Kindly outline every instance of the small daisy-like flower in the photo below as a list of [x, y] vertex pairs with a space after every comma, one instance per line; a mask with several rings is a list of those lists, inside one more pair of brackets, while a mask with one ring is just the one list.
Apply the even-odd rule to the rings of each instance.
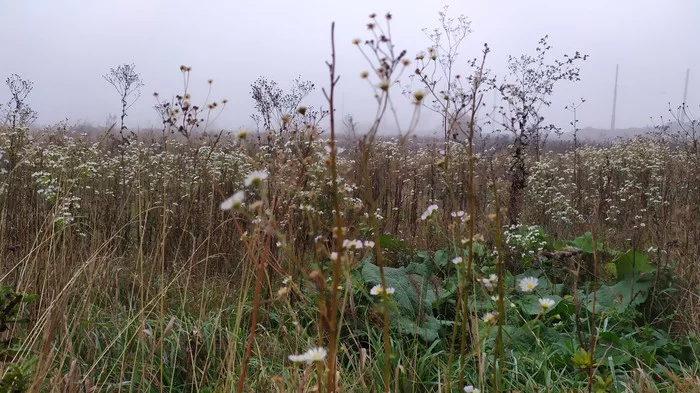
[[458, 257], [453, 258], [452, 261], [453, 264], [458, 264], [463, 262], [463, 258], [458, 256]]
[[544, 311], [546, 311], [555, 305], [556, 302], [552, 299], [546, 298], [540, 298], [539, 301], [540, 308]]
[[308, 350], [303, 354], [299, 355], [289, 355], [289, 360], [293, 362], [303, 362], [310, 363], [315, 362], [322, 361], [326, 359], [327, 353], [326, 349], [321, 347], [315, 347], [317, 348], [312, 348]]
[[244, 180], [244, 184], [245, 186], [256, 185], [263, 181], [264, 180], [268, 177], [268, 175], [267, 171], [261, 170], [263, 171], [254, 171], [250, 173], [246, 176]]
[[[345, 149], [337, 147], [336, 148], [336, 153], [339, 154], [343, 153], [345, 150]], [[331, 147], [329, 146], [325, 146], [324, 149], [329, 155], [332, 151]]]
[[389, 287], [385, 289], [379, 284], [371, 288], [370, 293], [371, 295], [376, 296], [380, 295], [384, 292], [385, 292], [390, 295], [394, 293], [395, 291], [394, 287]]
[[454, 218], [460, 217], [460, 218], [464, 216], [464, 211], [459, 211], [455, 212], [452, 212], [451, 215]]
[[321, 347], [316, 347], [318, 348], [313, 348], [309, 349], [306, 353], [307, 359], [308, 357], [308, 362], [313, 362], [322, 361], [326, 359], [327, 353], [326, 349], [325, 349]]
[[292, 354], [294, 355], [289, 355], [288, 358], [291, 361], [295, 363], [306, 362], [307, 360], [305, 354], [298, 355]]
[[338, 258], [338, 253], [336, 252], [331, 252], [330, 257], [331, 260], [336, 261]]
[[426, 220], [433, 215], [434, 212], [438, 209], [438, 205], [434, 204], [433, 204], [429, 206], [428, 207], [425, 212], [421, 215], [421, 220], [425, 221]]
[[495, 274], [490, 274], [488, 279], [491, 283], [495, 283], [494, 284], [498, 282], [498, 276]]
[[522, 292], [532, 292], [538, 285], [538, 279], [535, 277], [527, 277], [522, 279], [519, 283], [519, 287]]
[[358, 240], [353, 240], [345, 239], [343, 242], [343, 248], [352, 249], [362, 249], [363, 245], [362, 241]]
[[365, 247], [368, 248], [374, 248], [375, 244], [375, 242], [373, 241], [365, 241], [364, 244]]
[[220, 209], [224, 211], [230, 210], [233, 208], [238, 208], [242, 206], [245, 199], [245, 191], [241, 190], [232, 195], [232, 196], [223, 201], [220, 205]]
[[484, 278], [480, 279], [480, 280], [485, 289], [490, 290], [488, 291], [493, 290], [493, 284], [490, 280], [486, 278]]
[[468, 385], [463, 388], [463, 390], [464, 392], [469, 393], [480, 393], [480, 389], [476, 388], [472, 385]]
[[482, 319], [485, 322], [493, 324], [497, 322], [498, 317], [498, 313], [496, 312], [490, 312], [486, 314], [485, 315]]

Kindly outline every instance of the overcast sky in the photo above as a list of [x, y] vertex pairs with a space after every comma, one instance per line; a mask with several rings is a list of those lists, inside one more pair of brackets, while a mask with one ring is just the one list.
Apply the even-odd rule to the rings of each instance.
[[[549, 119], [565, 127], [572, 115], [563, 106], [582, 97], [588, 101], [579, 109], [580, 125], [604, 128], [610, 124], [615, 65], [620, 65], [617, 128], [644, 126], [665, 113], [669, 101], [675, 106], [681, 103], [686, 69], [691, 68], [688, 102], [697, 107], [700, 103], [700, 0], [570, 0], [489, 0], [442, 1], [438, 0], [265, 0], [247, 1], [201, 0], [191, 1], [169, 0], [38, 0], [4, 1], [0, 9], [0, 34], [3, 46], [0, 57], [0, 78], [16, 73], [36, 84], [29, 101], [39, 115], [39, 124], [50, 124], [67, 118], [72, 122], [88, 121], [98, 125], [105, 124], [109, 115], [119, 113], [119, 100], [112, 87], [101, 78], [111, 68], [123, 63], [135, 63], [145, 82], [141, 99], [133, 107], [127, 122], [131, 129], [156, 125], [153, 91], [169, 97], [181, 91], [182, 82], [179, 66], [183, 64], [193, 67], [191, 83], [196, 96], [205, 90], [207, 78], [214, 79], [213, 98], [227, 98], [230, 102], [217, 125], [229, 128], [253, 125], [249, 117], [253, 110], [249, 86], [259, 75], [274, 79], [286, 87], [297, 74], [321, 86], [326, 85], [330, 22], [336, 21], [340, 84], [340, 110], [366, 122], [373, 116], [373, 98], [368, 86], [360, 82], [359, 75], [368, 66], [351, 42], [354, 37], [366, 38], [367, 14], [392, 12], [394, 40], [398, 48], [405, 48], [412, 57], [430, 44], [420, 29], [438, 26], [438, 13], [447, 3], [450, 16], [466, 15], [472, 22], [472, 32], [461, 51], [465, 58], [476, 56], [485, 41], [493, 50], [486, 64], [497, 74], [503, 72], [508, 54], [532, 53], [540, 37], [549, 33], [554, 55], [578, 50], [591, 56], [582, 66], [582, 82], [557, 86]], [[425, 113], [419, 127], [427, 132], [436, 128], [439, 121]], [[323, 102], [320, 92], [309, 98], [309, 104], [317, 106]], [[0, 86], [0, 102], [8, 102], [9, 95], [4, 85]], [[402, 100], [397, 89], [396, 101]]]

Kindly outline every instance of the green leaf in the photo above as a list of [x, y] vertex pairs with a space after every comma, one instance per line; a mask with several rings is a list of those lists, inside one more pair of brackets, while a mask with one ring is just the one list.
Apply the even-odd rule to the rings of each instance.
[[638, 273], [647, 273], [654, 270], [654, 266], [650, 264], [648, 258], [643, 254], [633, 249], [629, 249], [628, 251], [615, 257], [612, 262], [615, 263], [617, 276], [619, 278], [628, 277]]
[[[621, 312], [630, 306], [636, 306], [641, 304], [646, 300], [649, 290], [653, 284], [650, 280], [642, 279], [641, 280], [638, 275], [629, 277], [612, 286], [603, 285], [595, 292], [596, 302], [596, 312], [614, 310]], [[591, 313], [593, 310], [593, 293], [585, 295], [581, 292], [580, 296], [587, 297], [587, 308]]]
[[[429, 280], [434, 269], [432, 262], [427, 261], [423, 263], [411, 263], [407, 266], [398, 268], [384, 267], [384, 274], [386, 285], [395, 289], [394, 294], [390, 296], [396, 304], [394, 313], [399, 312], [391, 318], [392, 327], [398, 329], [404, 333], [415, 334], [429, 341], [434, 340], [438, 335], [440, 324], [433, 314], [433, 306], [447, 295], [443, 287], [430, 284]], [[361, 274], [366, 286], [381, 284], [380, 272], [379, 267], [367, 261], [362, 265]]]
[[[593, 240], [591, 232], [587, 232], [583, 235], [578, 237], [572, 241], [568, 242], [568, 245], [581, 249], [585, 253], [589, 254], [593, 254], [594, 249], [593, 246]], [[598, 251], [603, 251], [603, 244], [598, 241], [597, 248]]]
[[449, 250], [447, 249], [441, 249], [436, 252], [435, 255], [434, 262], [435, 260], [435, 265], [441, 268], [446, 267], [449, 261]]

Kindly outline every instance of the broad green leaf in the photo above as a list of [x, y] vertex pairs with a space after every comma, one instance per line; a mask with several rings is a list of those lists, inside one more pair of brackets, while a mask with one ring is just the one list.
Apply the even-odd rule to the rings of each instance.
[[617, 276], [619, 278], [624, 278], [639, 273], [646, 273], [654, 270], [654, 266], [650, 264], [648, 258], [643, 254], [633, 249], [629, 249], [628, 251], [615, 257], [612, 262], [615, 263]]

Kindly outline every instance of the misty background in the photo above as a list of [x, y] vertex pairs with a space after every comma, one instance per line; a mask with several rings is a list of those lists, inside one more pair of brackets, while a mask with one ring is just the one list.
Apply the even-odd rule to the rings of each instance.
[[[144, 82], [141, 97], [129, 111], [127, 125], [133, 130], [160, 126], [152, 93], [157, 91], [163, 99], [182, 92], [180, 65], [192, 66], [190, 86], [195, 103], [205, 99], [208, 78], [214, 80], [211, 99], [230, 101], [214, 126], [224, 128], [255, 127], [250, 115], [254, 110], [249, 85], [261, 76], [277, 81], [285, 90], [297, 76], [315, 83], [317, 87], [305, 104], [326, 107], [320, 88], [328, 84], [326, 61], [330, 56], [330, 23], [335, 20], [339, 75], [338, 108], [342, 115], [351, 114], [363, 125], [373, 119], [375, 102], [370, 88], [358, 75], [369, 67], [351, 40], [368, 36], [365, 25], [371, 12], [393, 14], [392, 33], [397, 49], [406, 49], [410, 60], [431, 44], [422, 29], [438, 27], [438, 13], [447, 4], [449, 16], [467, 15], [473, 29], [460, 50], [464, 74], [468, 58], [478, 57], [484, 42], [492, 48], [486, 63], [495, 75], [504, 75], [508, 55], [533, 54], [539, 39], [548, 33], [553, 57], [578, 51], [591, 57], [581, 64], [581, 82], [557, 84], [552, 106], [546, 113], [547, 119], [568, 131], [572, 114], [563, 107], [584, 97], [587, 101], [578, 110], [579, 126], [605, 129], [610, 127], [616, 63], [620, 66], [616, 128], [645, 127], [667, 113], [669, 101], [674, 108], [682, 103], [686, 69], [690, 69], [687, 103], [700, 113], [700, 52], [697, 41], [700, 36], [700, 2], [693, 0], [653, 1], [648, 0], [538, 1], [503, 0], [481, 1], [352, 0], [240, 1], [123, 0], [119, 1], [37, 0], [33, 1], [5, 1], [0, 8], [0, 34], [3, 46], [0, 57], [0, 104], [10, 101], [4, 79], [14, 73], [35, 83], [28, 102], [39, 114], [37, 125], [46, 125], [67, 119], [72, 123], [106, 124], [108, 117], [120, 113], [119, 97], [101, 75], [123, 63], [134, 63]], [[419, 130], [428, 135], [440, 127], [439, 117], [423, 109]], [[407, 122], [412, 106], [397, 87], [393, 96]], [[487, 97], [486, 112], [490, 112], [493, 97]], [[391, 132], [390, 123], [382, 131]]]

